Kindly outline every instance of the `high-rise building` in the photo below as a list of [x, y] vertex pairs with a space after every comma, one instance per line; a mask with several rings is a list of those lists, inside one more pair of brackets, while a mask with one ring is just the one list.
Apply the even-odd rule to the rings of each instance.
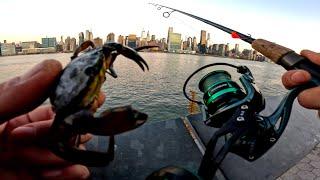
[[103, 45], [103, 40], [101, 38], [97, 37], [98, 38], [93, 39], [93, 41], [96, 47], [102, 47]]
[[84, 34], [85, 33], [81, 32], [79, 34], [79, 45], [81, 45], [84, 41]]
[[155, 41], [156, 39], [155, 40], [155, 35], [152, 35], [151, 37], [151, 41]]
[[115, 34], [113, 33], [109, 33], [107, 36], [107, 40], [106, 41], [107, 43], [111, 42], [115, 42]]
[[87, 30], [86, 29], [86, 33], [85, 40], [88, 40], [93, 41], [93, 33], [91, 31]]
[[235, 44], [235, 53], [237, 56], [240, 55], [239, 46], [239, 44]]
[[88, 30], [86, 30], [85, 36], [85, 40], [89, 40], [90, 38], [90, 31]]
[[121, 35], [119, 35], [118, 38], [118, 43], [119, 43], [124, 46], [125, 44], [125, 37]]
[[141, 39], [147, 38], [146, 37], [145, 30], [143, 29], [141, 33]]
[[167, 44], [169, 44], [169, 33], [173, 33], [173, 27], [169, 27], [168, 32], [167, 40]]
[[64, 52], [70, 52], [70, 50], [71, 40], [69, 36], [65, 39], [65, 42], [63, 48]]
[[148, 30], [147, 35], [147, 41], [150, 41], [151, 40], [150, 35]]
[[200, 45], [205, 45], [206, 46], [207, 45], [206, 38], [206, 31], [205, 30], [201, 30], [200, 43]]
[[193, 37], [192, 44], [192, 50], [194, 51], [198, 51], [197, 42], [197, 41], [196, 37]]
[[169, 32], [168, 49], [169, 52], [173, 52], [180, 51], [181, 49], [181, 34], [177, 33]]
[[212, 45], [211, 42], [212, 44], [210, 33], [208, 33], [207, 36], [207, 40], [206, 45], [208, 46]]
[[128, 46], [132, 48], [136, 48], [137, 46], [137, 38], [135, 34], [129, 34], [128, 39], [127, 37], [128, 41], [127, 46]]
[[73, 52], [76, 50], [77, 46], [76, 42], [76, 38], [71, 38], [70, 41], [70, 51]]
[[219, 44], [218, 48], [219, 46], [218, 55], [221, 56], [225, 56], [225, 48], [226, 48], [225, 44]]
[[57, 43], [56, 38], [54, 37], [49, 38], [45, 37], [47, 38], [42, 38], [42, 47], [45, 48], [52, 47], [56, 47]]

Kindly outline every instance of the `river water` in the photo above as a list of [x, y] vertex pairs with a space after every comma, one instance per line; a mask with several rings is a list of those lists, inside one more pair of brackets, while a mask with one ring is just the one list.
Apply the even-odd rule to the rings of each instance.
[[[237, 65], [247, 65], [254, 75], [257, 85], [265, 96], [272, 96], [285, 94], [286, 90], [281, 83], [281, 76], [285, 71], [283, 68], [277, 65], [264, 62], [258, 62], [206, 56], [160, 53], [140, 53], [143, 58], [149, 63], [150, 71], [144, 72], [132, 61], [120, 55], [115, 63], [114, 67], [118, 75], [116, 80], [107, 74], [107, 80], [103, 86], [103, 90], [108, 98], [99, 111], [112, 107], [131, 104], [135, 108], [148, 114], [150, 122], [165, 120], [184, 116], [188, 114], [188, 101], [183, 95], [182, 89], [185, 81], [189, 75], [197, 69], [207, 64], [219, 62], [226, 62]], [[22, 74], [39, 62], [45, 59], [54, 59], [58, 60], [65, 66], [70, 60], [71, 53], [59, 53], [57, 54], [46, 54], [34, 55], [16, 56], [0, 57], [0, 83], [15, 76]], [[239, 75], [234, 69], [222, 66], [218, 66], [202, 71], [191, 80], [187, 90], [192, 90], [199, 92], [197, 84], [202, 76], [213, 70], [222, 69], [227, 70], [232, 76], [234, 80], [238, 81]], [[201, 93], [199, 93], [198, 99], [201, 100]]]

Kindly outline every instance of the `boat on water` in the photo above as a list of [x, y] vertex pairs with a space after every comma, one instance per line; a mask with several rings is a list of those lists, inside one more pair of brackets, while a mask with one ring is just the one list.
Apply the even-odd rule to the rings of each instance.
[[[174, 119], [148, 123], [135, 130], [121, 134], [116, 137], [116, 144], [115, 159], [106, 167], [91, 168], [92, 179], [115, 179], [119, 180], [126, 179], [144, 179], [151, 173], [156, 170], [166, 166], [171, 165], [182, 167], [196, 174], [205, 150], [205, 145], [217, 129], [205, 125], [202, 120], [202, 114], [198, 113]], [[216, 172], [216, 179], [245, 179], [275, 179], [285, 175], [288, 170], [293, 167], [313, 150], [320, 141], [320, 122], [318, 119], [316, 111], [308, 110], [302, 107], [295, 101], [288, 126], [278, 142], [266, 153], [260, 158], [253, 162], [249, 162], [234, 154], [230, 153], [226, 157], [220, 167], [221, 171]], [[103, 150], [107, 147], [107, 138], [103, 137], [96, 137], [88, 144], [88, 148]], [[266, 98], [266, 108], [263, 113], [267, 115], [274, 111], [274, 108], [278, 105], [282, 98], [278, 96]]]

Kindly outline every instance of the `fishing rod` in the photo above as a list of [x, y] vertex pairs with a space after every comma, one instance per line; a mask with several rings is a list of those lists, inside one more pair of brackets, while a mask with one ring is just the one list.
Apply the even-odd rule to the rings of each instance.
[[[306, 89], [320, 85], [320, 66], [313, 63], [308, 59], [296, 53], [290, 49], [272, 42], [262, 39], [256, 39], [229, 28], [208, 20], [180, 10], [158, 4], [149, 3], [157, 7], [158, 10], [165, 8], [170, 10], [163, 13], [163, 17], [168, 18], [174, 12], [178, 12], [208, 24], [230, 34], [234, 38], [238, 38], [252, 45], [253, 48], [273, 61], [288, 70], [295, 69], [302, 69], [308, 71], [311, 75], [311, 82], [306, 84], [295, 87], [288, 92], [281, 101], [276, 109], [269, 116], [265, 116], [261, 113], [265, 108], [265, 99], [263, 95], [256, 85], [253, 75], [248, 67], [242, 65], [238, 66], [226, 63], [215, 63], [206, 65], [198, 69], [190, 75], [184, 83], [183, 92], [187, 99], [200, 105], [205, 112], [203, 116], [205, 125], [216, 128], [218, 128], [206, 144], [206, 148], [197, 175], [204, 180], [209, 180], [213, 179], [222, 162], [228, 153], [231, 152], [251, 162], [257, 160], [271, 148], [278, 140], [284, 131], [290, 118], [293, 103], [299, 93]], [[239, 79], [245, 91], [235, 82], [227, 71], [219, 70], [213, 71], [205, 75], [200, 81], [198, 85], [199, 89], [203, 94], [203, 101], [194, 101], [186, 94], [186, 88], [189, 81], [194, 75], [203, 70], [214, 66], [228, 66], [236, 69], [241, 75]], [[170, 174], [170, 177], [179, 177], [186, 176], [180, 179], [198, 179], [185, 169], [177, 167], [171, 167], [158, 170], [155, 174], [161, 175]], [[222, 146], [216, 144], [221, 137], [225, 140]]]
[[286, 70], [299, 69], [305, 70], [310, 73], [312, 78], [311, 81], [315, 86], [320, 86], [320, 66], [312, 62], [308, 59], [296, 53], [292, 50], [288, 48], [266, 40], [262, 39], [255, 39], [250, 36], [252, 35], [246, 35], [237, 31], [219, 24], [189, 13], [173, 8], [159, 4], [149, 3], [150, 4], [156, 6], [159, 11], [163, 8], [169, 9], [170, 11], [163, 12], [163, 17], [168, 18], [174, 12], [178, 12], [198, 20], [215, 27], [231, 35], [233, 38], [240, 39], [252, 45], [252, 48], [256, 50], [274, 62], [280, 65], [286, 69]]

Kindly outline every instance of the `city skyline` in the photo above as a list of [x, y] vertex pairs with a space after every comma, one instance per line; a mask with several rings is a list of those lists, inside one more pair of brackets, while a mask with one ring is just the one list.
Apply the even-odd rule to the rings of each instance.
[[[166, 10], [157, 11], [156, 8], [148, 4], [151, 1], [137, 0], [133, 2], [119, 0], [115, 2], [91, 1], [89, 2], [80, 0], [76, 2], [66, 2], [61, 0], [53, 1], [40, 1], [32, 0], [28, 1], [16, 0], [2, 0], [0, 3], [2, 10], [0, 13], [1, 17], [7, 17], [2, 19], [0, 31], [0, 41], [7, 40], [8, 42], [29, 41], [34, 40], [41, 41], [41, 37], [58, 37], [62, 36], [78, 37], [78, 33], [88, 29], [94, 32], [95, 37], [105, 38], [109, 32], [114, 32], [116, 36], [121, 35], [135, 34], [139, 37], [142, 29], [148, 30], [158, 38], [167, 37], [167, 27], [174, 27], [176, 32], [181, 33], [183, 41], [187, 37], [199, 37], [200, 30], [205, 29], [211, 36], [211, 41], [217, 44], [229, 42], [232, 46], [238, 43], [241, 47], [246, 48], [250, 46], [238, 40], [231, 39], [229, 35], [214, 28], [186, 17], [177, 13], [173, 13], [168, 19], [162, 17], [162, 13]], [[249, 33], [256, 38], [263, 38], [288, 47], [297, 51], [307, 48], [315, 51], [319, 51], [318, 43], [320, 38], [316, 33], [320, 31], [320, 22], [318, 21], [320, 13], [317, 9], [320, 3], [316, 1], [284, 1], [279, 2], [272, 0], [267, 2], [257, 1], [252, 1], [248, 2], [242, 1], [235, 2], [225, 1], [224, 2], [204, 0], [196, 1], [187, 0], [183, 1], [153, 1], [151, 2], [162, 4], [183, 10], [235, 29], [245, 34]]]

